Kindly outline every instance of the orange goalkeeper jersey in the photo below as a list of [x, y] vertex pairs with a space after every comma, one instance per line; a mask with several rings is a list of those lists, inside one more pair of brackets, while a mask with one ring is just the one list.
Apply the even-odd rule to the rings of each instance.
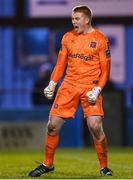
[[110, 67], [110, 53], [108, 39], [99, 31], [95, 29], [94, 30], [94, 31], [90, 33], [84, 34], [78, 34], [74, 31], [67, 32], [63, 37], [62, 40], [62, 47], [59, 53], [57, 62], [51, 76], [51, 80], [58, 82], [62, 76], [64, 72], [66, 66], [67, 66], [66, 73], [64, 80], [71, 81], [81, 84], [86, 84], [86, 85], [93, 81], [97, 81], [99, 87], [103, 88], [107, 81], [109, 77]]

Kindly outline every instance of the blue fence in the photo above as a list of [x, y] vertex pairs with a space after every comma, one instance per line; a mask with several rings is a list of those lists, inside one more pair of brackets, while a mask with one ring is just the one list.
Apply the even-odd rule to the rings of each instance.
[[[82, 124], [83, 119], [82, 112], [81, 108], [79, 108], [76, 114], [75, 119], [71, 120], [67, 120], [65, 124], [63, 126], [60, 132], [60, 142], [59, 147], [76, 147], [80, 148], [83, 147], [84, 143], [83, 136], [83, 122]], [[17, 110], [1, 110], [0, 113], [0, 122], [8, 123], [13, 122], [17, 123], [21, 122], [21, 123], [25, 124], [25, 122], [40, 122], [38, 121], [45, 122], [43, 121], [47, 122], [49, 114], [50, 106], [44, 106], [41, 108], [35, 108], [28, 110], [21, 109]], [[45, 126], [44, 128], [46, 128]], [[42, 138], [41, 136], [40, 138]]]
[[[83, 130], [84, 132], [83, 123], [84, 119], [83, 118], [83, 114], [81, 108], [79, 108], [76, 114], [75, 119], [71, 120], [71, 119], [66, 121], [60, 132], [60, 147], [84, 147], [85, 144], [84, 143]], [[49, 109], [50, 111], [50, 106], [45, 106], [41, 108], [35, 108], [27, 110], [22, 109], [16, 110], [0, 110], [0, 122], [15, 122], [17, 123], [22, 122], [20, 123], [39, 121], [48, 121]], [[126, 108], [126, 117], [124, 126], [124, 130], [123, 135], [125, 139], [126, 137], [126, 145], [131, 146], [133, 146], [133, 116], [132, 111], [133, 113], [133, 108]], [[111, 122], [112, 118], [111, 120], [110, 118], [110, 124]], [[112, 129], [115, 130], [115, 128]], [[90, 141], [90, 139], [87, 140]]]
[[13, 17], [15, 14], [15, 5], [14, 7], [15, 3], [15, 0], [0, 0], [0, 16], [3, 17]]

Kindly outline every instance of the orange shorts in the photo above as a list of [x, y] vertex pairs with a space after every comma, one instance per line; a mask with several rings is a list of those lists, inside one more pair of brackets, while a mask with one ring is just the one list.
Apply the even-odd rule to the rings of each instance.
[[94, 85], [92, 86], [91, 84], [89, 87], [83, 84], [82, 85], [80, 84], [70, 82], [66, 82], [64, 81], [60, 87], [58, 91], [55, 99], [50, 112], [50, 115], [54, 116], [58, 116], [64, 118], [74, 118], [76, 111], [78, 107], [79, 103], [81, 103], [83, 109], [84, 115], [85, 118], [92, 115], [96, 115], [103, 116], [104, 114], [102, 104], [102, 97], [101, 95], [99, 96], [95, 105], [90, 105], [88, 102], [86, 95], [86, 93], [94, 87]]

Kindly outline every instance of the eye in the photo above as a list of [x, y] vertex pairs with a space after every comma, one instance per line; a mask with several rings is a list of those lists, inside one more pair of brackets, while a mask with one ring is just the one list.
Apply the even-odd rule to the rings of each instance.
[[74, 18], [78, 21], [80, 18], [78, 17]]

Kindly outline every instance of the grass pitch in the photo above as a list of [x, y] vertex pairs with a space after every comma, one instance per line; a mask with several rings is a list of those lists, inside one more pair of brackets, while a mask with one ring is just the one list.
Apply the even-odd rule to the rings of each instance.
[[[55, 160], [55, 172], [47, 174], [37, 178], [38, 179], [102, 179], [103, 177], [100, 176], [99, 171], [99, 167], [97, 157], [95, 152], [93, 148], [90, 148], [86, 149], [58, 149], [56, 153]], [[43, 152], [37, 151], [27, 151], [27, 152], [20, 150], [22, 151], [0, 151], [0, 179], [31, 179], [27, 175], [29, 171], [30, 171], [38, 165], [35, 161], [39, 161], [42, 162], [43, 158]], [[114, 174], [114, 176], [110, 177], [105, 177], [103, 178], [110, 179], [108, 178], [115, 179], [133, 179], [133, 148], [110, 148], [109, 151], [109, 168], [113, 170]]]

